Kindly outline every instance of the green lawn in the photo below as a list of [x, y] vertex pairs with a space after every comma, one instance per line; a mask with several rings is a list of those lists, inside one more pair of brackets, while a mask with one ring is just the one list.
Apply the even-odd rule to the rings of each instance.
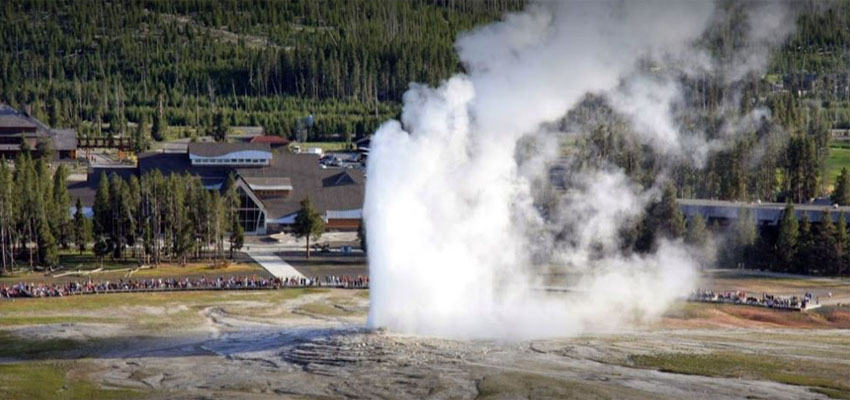
[[844, 166], [850, 169], [850, 148], [831, 146], [827, 163], [828, 186], [833, 185]]
[[787, 384], [812, 387], [814, 391], [825, 394], [833, 398], [850, 398], [850, 370], [844, 365], [814, 361], [803, 361], [796, 359], [738, 353], [689, 354], [683, 353], [666, 353], [649, 355], [635, 355], [630, 358], [635, 366], [668, 372], [694, 375], [766, 380]]
[[345, 142], [297, 142], [292, 145], [298, 145], [304, 152], [307, 148], [316, 147], [321, 148], [324, 152], [331, 151], [341, 151], [348, 150], [348, 144]]
[[[132, 293], [74, 296], [43, 299], [20, 299], [4, 300], [0, 305], [3, 311], [0, 315], [0, 358], [12, 355], [3, 353], [3, 349], [18, 349], [23, 347], [3, 341], [18, 340], [17, 336], [5, 335], [1, 329], [27, 325], [66, 323], [102, 323], [128, 326], [140, 332], [173, 332], [180, 329], [202, 326], [205, 320], [200, 311], [213, 306], [219, 307], [230, 313], [264, 317], [285, 318], [289, 313], [269, 309], [269, 305], [281, 303], [307, 294], [326, 293], [326, 288], [295, 289], [244, 291], [211, 291]], [[307, 308], [307, 312], [325, 315], [342, 310], [318, 308]], [[25, 358], [38, 358], [40, 350], [19, 354]], [[52, 343], [44, 343], [40, 340], [33, 340], [33, 345], [47, 345], [49, 350], [55, 350]]]
[[144, 393], [136, 390], [103, 388], [84, 378], [84, 374], [79, 371], [79, 364], [71, 362], [44, 361], [46, 362], [29, 362], [0, 365], [0, 398], [7, 399], [26, 399], [30, 400], [49, 399], [127, 399], [141, 397]]
[[[81, 255], [72, 250], [62, 250], [60, 254], [60, 264], [65, 268], [57, 270], [53, 274], [61, 274], [80, 271], [84, 274], [72, 274], [57, 278], [45, 275], [43, 271], [31, 271], [24, 269], [11, 274], [0, 275], [0, 283], [11, 284], [17, 283], [22, 281], [47, 283], [86, 279], [90, 276], [97, 280], [114, 280], [125, 278], [129, 271], [138, 267], [138, 262], [130, 256], [125, 260], [112, 260], [107, 256], [102, 263], [103, 271], [89, 275], [85, 273], [101, 268], [101, 264], [89, 250]], [[136, 279], [193, 277], [203, 276], [245, 276], [255, 275], [268, 276], [267, 272], [257, 263], [247, 260], [231, 261], [226, 266], [216, 265], [211, 260], [202, 260], [184, 265], [164, 263], [155, 268], [140, 269], [131, 276]]]

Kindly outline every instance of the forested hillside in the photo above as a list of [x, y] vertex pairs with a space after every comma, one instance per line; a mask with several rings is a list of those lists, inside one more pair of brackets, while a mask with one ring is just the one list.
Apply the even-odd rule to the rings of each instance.
[[[60, 1], [6, 1], [0, 11], [0, 99], [14, 106], [32, 105], [32, 113], [53, 125], [77, 127], [82, 135], [127, 132], [127, 123], [160, 118], [170, 126], [188, 127], [169, 134], [186, 134], [211, 127], [215, 113], [223, 113], [231, 125], [262, 125], [270, 133], [291, 136], [300, 131], [312, 140], [364, 135], [398, 112], [401, 95], [411, 81], [435, 83], [460, 69], [453, 45], [457, 33], [498, 18], [507, 11], [522, 8], [523, 0], [461, 1], [306, 0], [284, 1]], [[304, 123], [312, 113], [316, 125]]]

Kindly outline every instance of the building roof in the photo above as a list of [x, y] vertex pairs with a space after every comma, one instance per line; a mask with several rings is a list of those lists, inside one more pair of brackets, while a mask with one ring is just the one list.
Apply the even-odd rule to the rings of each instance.
[[252, 190], [292, 190], [292, 185], [291, 180], [287, 177], [245, 177], [243, 178]]
[[[759, 224], [777, 225], [787, 204], [781, 203], [724, 201], [720, 200], [688, 199], [677, 200], [686, 218], [698, 213], [707, 219], [711, 218], [733, 220], [737, 219], [741, 209], [748, 209]], [[846, 218], [850, 217], [850, 206], [840, 207], [805, 203], [807, 204], [794, 204], [796, 217], [800, 219], [804, 212], [812, 222], [820, 222], [824, 213], [828, 210], [831, 214], [832, 219], [837, 221], [838, 216], [843, 212]]]
[[271, 146], [267, 143], [189, 143], [188, 148], [188, 154], [201, 157], [217, 157], [240, 151], [256, 151], [271, 152]]
[[284, 137], [272, 135], [264, 135], [262, 136], [256, 136], [250, 139], [250, 143], [264, 143], [280, 145], [284, 145], [290, 143], [290, 141]]
[[0, 128], [19, 128], [34, 129], [38, 127], [35, 124], [29, 121], [25, 118], [17, 115], [4, 114], [0, 114]]
[[328, 186], [324, 184], [326, 178], [341, 174], [339, 169], [326, 169], [321, 167], [318, 156], [313, 154], [294, 154], [284, 150], [276, 152], [270, 166], [262, 168], [237, 168], [238, 174], [246, 179], [262, 177], [278, 177], [285, 176], [289, 178], [293, 188], [289, 196], [264, 199], [262, 200], [267, 209], [267, 219], [273, 220], [297, 212], [300, 208], [300, 202], [309, 195], [314, 207], [321, 213], [331, 210], [348, 210], [362, 208], [365, 191], [365, 177], [362, 171], [353, 169], [343, 170], [351, 178], [344, 184]]
[[16, 128], [35, 129], [39, 128], [39, 124], [35, 123], [34, 119], [5, 104], [0, 104], [0, 128]]
[[53, 142], [53, 148], [57, 151], [66, 151], [75, 150], [77, 147], [77, 142], [76, 131], [72, 129], [55, 129], [50, 132], [50, 136]]
[[352, 210], [327, 210], [326, 215], [327, 219], [362, 219], [362, 209], [356, 209]]
[[[277, 220], [283, 217], [297, 212], [303, 199], [309, 196], [315, 208], [321, 213], [331, 210], [353, 210], [362, 208], [365, 191], [365, 176], [361, 170], [353, 169], [325, 169], [319, 163], [319, 156], [312, 154], [294, 154], [284, 150], [274, 151], [270, 164], [266, 166], [233, 166], [225, 165], [203, 166], [193, 166], [186, 153], [147, 153], [139, 155], [137, 174], [142, 175], [155, 169], [167, 176], [174, 173], [187, 173], [199, 176], [204, 184], [212, 186], [222, 183], [230, 173], [234, 173], [246, 182], [249, 186], [270, 183], [284, 185], [288, 182], [291, 188], [288, 196], [261, 199], [267, 211], [267, 220]], [[89, 181], [70, 185], [72, 199], [80, 197], [85, 205], [93, 204], [99, 174], [104, 171], [95, 170], [89, 176]]]
[[[0, 104], [0, 128], [15, 128], [34, 129], [34, 131], [24, 135], [28, 138], [38, 138], [47, 136], [51, 139], [54, 150], [59, 151], [64, 151], [75, 150], [77, 146], [76, 130], [72, 129], [51, 129], [40, 121], [30, 115], [19, 111], [5, 104]], [[17, 150], [20, 148], [10, 149], [9, 150]]]

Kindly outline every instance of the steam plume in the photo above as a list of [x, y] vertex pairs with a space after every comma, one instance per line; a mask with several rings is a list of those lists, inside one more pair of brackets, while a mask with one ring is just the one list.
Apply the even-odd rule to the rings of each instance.
[[[737, 74], [762, 66], [760, 57], [730, 57], [728, 63], [718, 64], [696, 44], [719, 13], [709, 2], [555, 2], [531, 5], [525, 12], [507, 15], [503, 20], [460, 36], [456, 47], [468, 73], [455, 76], [435, 88], [414, 84], [405, 95], [401, 122], [391, 121], [380, 127], [372, 140], [365, 207], [371, 281], [371, 306], [368, 325], [402, 332], [450, 337], [522, 338], [576, 334], [589, 329], [611, 329], [660, 315], [674, 299], [691, 291], [697, 263], [681, 243], [663, 241], [656, 252], [644, 256], [620, 252], [618, 234], [623, 224], [640, 216], [655, 188], [643, 189], [618, 169], [609, 165], [572, 176], [568, 191], [557, 195], [555, 211], [545, 217], [538, 206], [539, 183], [546, 181], [547, 167], [559, 158], [559, 132], [553, 133], [550, 127], [589, 93], [604, 94], [616, 111], [626, 116], [642, 140], [662, 152], [698, 162], [712, 147], [696, 133], [682, 134], [675, 111], [682, 98], [676, 75], [722, 70]], [[572, 293], [554, 295], [540, 289], [550, 283], [541, 279], [555, 264], [570, 272]], [[762, 23], [752, 26], [749, 36], [764, 41], [773, 40], [781, 24]], [[645, 68], [647, 61], [667, 67], [661, 72]], [[556, 234], [566, 227], [567, 235]]]

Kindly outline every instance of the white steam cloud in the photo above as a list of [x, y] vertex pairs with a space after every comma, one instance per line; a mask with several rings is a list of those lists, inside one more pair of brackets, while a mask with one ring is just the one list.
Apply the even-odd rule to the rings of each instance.
[[[405, 95], [401, 121], [385, 122], [372, 139], [364, 213], [368, 239], [371, 293], [369, 325], [401, 332], [463, 338], [525, 338], [570, 335], [589, 330], [611, 329], [659, 316], [673, 300], [691, 291], [698, 263], [681, 243], [663, 241], [653, 254], [634, 255], [621, 252], [618, 233], [624, 224], [640, 216], [655, 189], [643, 190], [616, 167], [606, 167], [571, 176], [572, 186], [558, 197], [554, 214], [543, 217], [535, 202], [536, 182], [546, 181], [547, 167], [561, 155], [547, 127], [561, 118], [588, 93], [605, 94], [614, 110], [628, 117], [638, 135], [660, 152], [698, 161], [711, 149], [699, 136], [681, 134], [674, 111], [683, 96], [675, 75], [718, 70], [709, 57], [695, 45], [718, 14], [710, 2], [622, 2], [555, 2], [533, 5], [525, 12], [506, 15], [504, 20], [460, 36], [456, 47], [469, 74], [455, 76], [436, 88], [414, 84]], [[540, 289], [551, 283], [541, 278], [560, 266], [569, 273], [572, 292], [555, 294]], [[762, 40], [774, 39], [782, 24], [759, 23], [749, 35]], [[733, 58], [735, 73], [760, 66], [759, 57]], [[529, 138], [539, 146], [528, 155], [520, 143]], [[665, 71], [645, 67], [647, 62], [665, 65]], [[542, 250], [545, 261], [536, 260]], [[565, 235], [555, 234], [567, 226]]]

